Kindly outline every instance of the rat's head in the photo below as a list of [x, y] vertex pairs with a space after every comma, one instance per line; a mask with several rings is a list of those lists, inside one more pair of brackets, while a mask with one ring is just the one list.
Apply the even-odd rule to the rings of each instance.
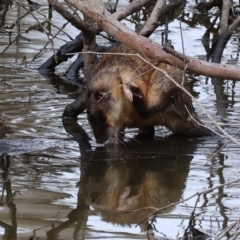
[[90, 84], [88, 91], [86, 95], [86, 107], [88, 120], [91, 126], [97, 143], [101, 143], [102, 144], [107, 142], [117, 144], [119, 140], [119, 136], [121, 131], [124, 127], [124, 123], [121, 119], [123, 113], [122, 92], [121, 87], [118, 87], [120, 83], [114, 73], [108, 72], [103, 72], [95, 75]]

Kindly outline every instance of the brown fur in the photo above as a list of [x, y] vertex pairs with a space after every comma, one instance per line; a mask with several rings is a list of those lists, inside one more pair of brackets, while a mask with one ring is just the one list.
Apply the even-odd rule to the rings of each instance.
[[[134, 55], [124, 55], [126, 53], [135, 54], [135, 51], [124, 45], [121, 45], [112, 49], [111, 52], [123, 54], [123, 55], [104, 55], [94, 67], [86, 100], [88, 118], [93, 130], [97, 142], [102, 143], [109, 141], [113, 143], [117, 143], [122, 131], [127, 127], [144, 129], [158, 125], [166, 126], [175, 133], [190, 136], [200, 136], [211, 135], [211, 131], [204, 127], [202, 123], [198, 118], [193, 108], [191, 98], [174, 84], [170, 79], [165, 76], [163, 72], [155, 69], [138, 57]], [[150, 60], [152, 64], [165, 71], [179, 84], [183, 84], [184, 88], [189, 91], [186, 79], [182, 70], [164, 63], [159, 63], [155, 60]]]

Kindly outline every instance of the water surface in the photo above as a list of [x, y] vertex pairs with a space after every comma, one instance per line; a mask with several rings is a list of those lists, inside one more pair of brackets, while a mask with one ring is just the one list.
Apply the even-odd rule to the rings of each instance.
[[[54, 39], [54, 45], [48, 44], [43, 50], [43, 47], [49, 40], [43, 32], [34, 26], [38, 23], [28, 14], [21, 21], [21, 33], [31, 41], [21, 38], [18, 46], [19, 52], [16, 59], [17, 46], [14, 42], [0, 58], [0, 151], [2, 158], [1, 174], [0, 235], [4, 239], [28, 239], [33, 236], [37, 239], [148, 239], [174, 239], [182, 237], [187, 226], [196, 201], [195, 197], [183, 203], [179, 203], [160, 212], [155, 220], [149, 225], [151, 219], [140, 224], [138, 224], [154, 210], [189, 197], [195, 193], [238, 178], [240, 174], [239, 147], [224, 137], [209, 137], [197, 139], [175, 136], [165, 129], [159, 126], [155, 139], [146, 141], [137, 138], [135, 130], [127, 130], [126, 146], [119, 148], [96, 146], [92, 133], [84, 113], [79, 116], [78, 124], [70, 121], [62, 123], [61, 115], [66, 105], [72, 102], [73, 92], [79, 91], [78, 87], [69, 85], [63, 74], [74, 58], [57, 68], [57, 75], [44, 78], [35, 70], [52, 55], [52, 48], [56, 49], [70, 39], [63, 33], [58, 35], [59, 39]], [[239, 194], [240, 184], [239, 182], [203, 195], [198, 202], [195, 213], [194, 227], [214, 238], [223, 229], [239, 218], [240, 213]], [[217, 95], [210, 78], [202, 76], [195, 76], [191, 74], [189, 80], [194, 89], [194, 95], [217, 122], [228, 123], [224, 130], [238, 138], [240, 100], [237, 94], [240, 90], [238, 82], [224, 80], [221, 94]], [[185, 21], [181, 25], [184, 35], [184, 43], [186, 54], [204, 59], [206, 55], [201, 39], [205, 29], [207, 17], [194, 9], [194, 3], [189, 3]], [[224, 54], [224, 61], [238, 63], [238, 40], [232, 38]], [[176, 20], [170, 24], [170, 37], [176, 50], [182, 51], [179, 22]], [[65, 22], [57, 13], [53, 11], [53, 22], [73, 38], [79, 33], [71, 24], [64, 26]], [[17, 9], [13, 5], [7, 16], [7, 27], [15, 23]], [[0, 41], [0, 50], [5, 49], [9, 43], [9, 37], [2, 33]], [[38, 10], [47, 16], [49, 8], [44, 1], [38, 1], [44, 5]], [[163, 26], [151, 37], [156, 41], [160, 42]], [[207, 117], [195, 106], [200, 118], [212, 127]], [[36, 13], [40, 22], [47, 21], [42, 15]], [[51, 34], [56, 34], [58, 29], [51, 27]], [[120, 1], [121, 6], [127, 5], [129, 1]], [[16, 27], [13, 27], [13, 37], [16, 36]], [[130, 27], [135, 28], [132, 23], [125, 21]], [[27, 12], [21, 9], [21, 17]], [[6, 166], [10, 159], [10, 167]]]

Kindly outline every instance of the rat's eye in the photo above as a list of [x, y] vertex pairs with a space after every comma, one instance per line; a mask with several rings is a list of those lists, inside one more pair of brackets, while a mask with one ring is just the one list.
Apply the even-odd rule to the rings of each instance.
[[98, 101], [104, 98], [105, 94], [105, 93], [100, 92], [96, 92], [94, 95], [96, 101]]

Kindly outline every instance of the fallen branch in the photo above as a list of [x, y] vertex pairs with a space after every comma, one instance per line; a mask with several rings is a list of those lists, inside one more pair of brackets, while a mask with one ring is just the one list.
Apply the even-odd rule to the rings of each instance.
[[[167, 53], [163, 50], [162, 46], [156, 43], [151, 40], [139, 35], [122, 24], [118, 21], [108, 12], [101, 0], [96, 1], [92, 0], [85, 1], [66, 0], [70, 4], [71, 4], [78, 9], [84, 14], [88, 16], [98, 23], [99, 27], [100, 27], [109, 34], [124, 43], [146, 56], [153, 58], [165, 63], [174, 65], [184, 69], [184, 65], [183, 61], [172, 55]], [[215, 78], [227, 79], [238, 80], [240, 79], [240, 69], [238, 66], [234, 66], [225, 64], [219, 64], [211, 63], [203, 61], [185, 55], [187, 61], [189, 61], [187, 68], [187, 70], [196, 73]]]

